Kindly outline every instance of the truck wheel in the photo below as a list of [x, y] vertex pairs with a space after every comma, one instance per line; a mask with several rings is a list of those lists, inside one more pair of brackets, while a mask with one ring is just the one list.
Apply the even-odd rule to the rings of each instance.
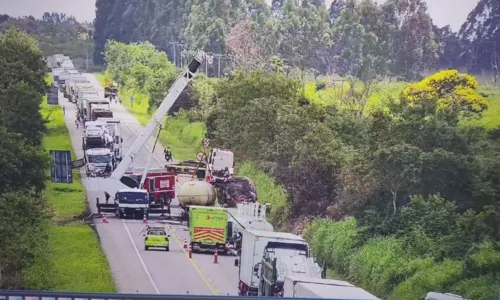
[[145, 251], [149, 250], [149, 247], [147, 246], [145, 246]]
[[122, 219], [125, 217], [123, 212], [120, 211], [119, 214], [119, 218]]
[[166, 249], [167, 253], [169, 250], [169, 246], [167, 246]]

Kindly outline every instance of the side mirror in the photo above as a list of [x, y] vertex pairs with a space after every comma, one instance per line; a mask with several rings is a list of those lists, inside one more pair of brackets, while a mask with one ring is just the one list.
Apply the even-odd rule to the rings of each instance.
[[235, 267], [238, 267], [239, 265], [239, 260], [237, 259], [235, 259], [234, 264]]
[[145, 232], [143, 235], [144, 236], [146, 236]]

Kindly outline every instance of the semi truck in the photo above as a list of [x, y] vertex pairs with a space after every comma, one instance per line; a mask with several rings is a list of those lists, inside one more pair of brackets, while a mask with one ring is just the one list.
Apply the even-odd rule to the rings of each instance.
[[98, 177], [103, 177], [105, 169], [108, 164], [112, 165], [113, 159], [112, 154], [109, 148], [91, 148], [93, 149], [88, 149], [84, 152], [85, 154], [85, 159], [87, 163], [86, 166], [86, 172], [87, 176]]
[[248, 230], [244, 230], [242, 237], [242, 246], [237, 259], [235, 259], [235, 266], [239, 267], [239, 273], [238, 294], [241, 296], [258, 296], [259, 280], [258, 276], [259, 268], [265, 253], [273, 251], [277, 254], [281, 255], [309, 257], [309, 247], [302, 237], [290, 233], [266, 231]]
[[284, 280], [283, 289], [283, 297], [292, 298], [301, 298], [299, 299], [309, 298], [322, 299], [320, 298], [333, 299], [346, 299], [380, 300], [379, 298], [360, 288], [355, 286], [348, 282], [338, 280], [324, 279], [302, 276], [286, 276]]
[[189, 206], [189, 218], [188, 225], [190, 234], [191, 248], [193, 252], [210, 251], [215, 251], [216, 249], [220, 253], [226, 253], [226, 243], [228, 235], [228, 230], [227, 213], [225, 209], [220, 207]]
[[321, 267], [316, 263], [312, 257], [306, 257], [303, 255], [294, 255], [290, 256], [286, 255], [279, 255], [276, 253], [269, 251], [265, 251], [263, 259], [259, 267], [258, 275], [259, 281], [258, 296], [277, 297], [282, 297], [284, 293], [284, 288], [285, 276], [301, 276], [307, 278], [314, 278], [318, 279], [322, 278], [323, 273]]
[[241, 250], [241, 240], [244, 230], [274, 231], [274, 227], [266, 219], [266, 213], [269, 206], [261, 204], [256, 202], [256, 203], [238, 203], [235, 208], [227, 208], [228, 218], [228, 222], [230, 225], [232, 234], [229, 238], [230, 243], [233, 245], [233, 249], [237, 251]]
[[462, 296], [450, 293], [449, 293], [430, 292], [426, 295], [425, 300], [471, 300]]

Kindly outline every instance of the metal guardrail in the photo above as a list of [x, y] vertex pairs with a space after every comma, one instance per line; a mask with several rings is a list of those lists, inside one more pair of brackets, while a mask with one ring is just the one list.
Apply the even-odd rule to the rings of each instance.
[[[0, 300], [178, 300], [219, 300], [223, 299], [230, 300], [254, 300], [258, 297], [238, 296], [227, 296], [205, 295], [178, 295], [156, 294], [133, 294], [111, 293], [93, 293], [71, 292], [53, 292], [31, 291], [0, 290]], [[298, 298], [276, 297], [259, 297], [257, 298], [270, 299], [279, 299], [283, 300], [290, 299], [300, 299]], [[331, 300], [364, 300], [362, 299], [332, 299]], [[318, 298], [307, 298], [310, 299], [320, 299]]]

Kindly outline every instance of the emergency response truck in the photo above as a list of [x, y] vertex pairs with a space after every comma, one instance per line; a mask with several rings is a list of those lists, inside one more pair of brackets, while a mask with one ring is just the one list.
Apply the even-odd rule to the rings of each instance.
[[215, 250], [216, 248], [219, 253], [226, 253], [226, 246], [227, 238], [232, 234], [228, 232], [228, 216], [226, 211], [224, 208], [216, 207], [194, 206], [189, 206], [189, 219], [188, 223], [192, 250], [194, 252], [208, 250]]

